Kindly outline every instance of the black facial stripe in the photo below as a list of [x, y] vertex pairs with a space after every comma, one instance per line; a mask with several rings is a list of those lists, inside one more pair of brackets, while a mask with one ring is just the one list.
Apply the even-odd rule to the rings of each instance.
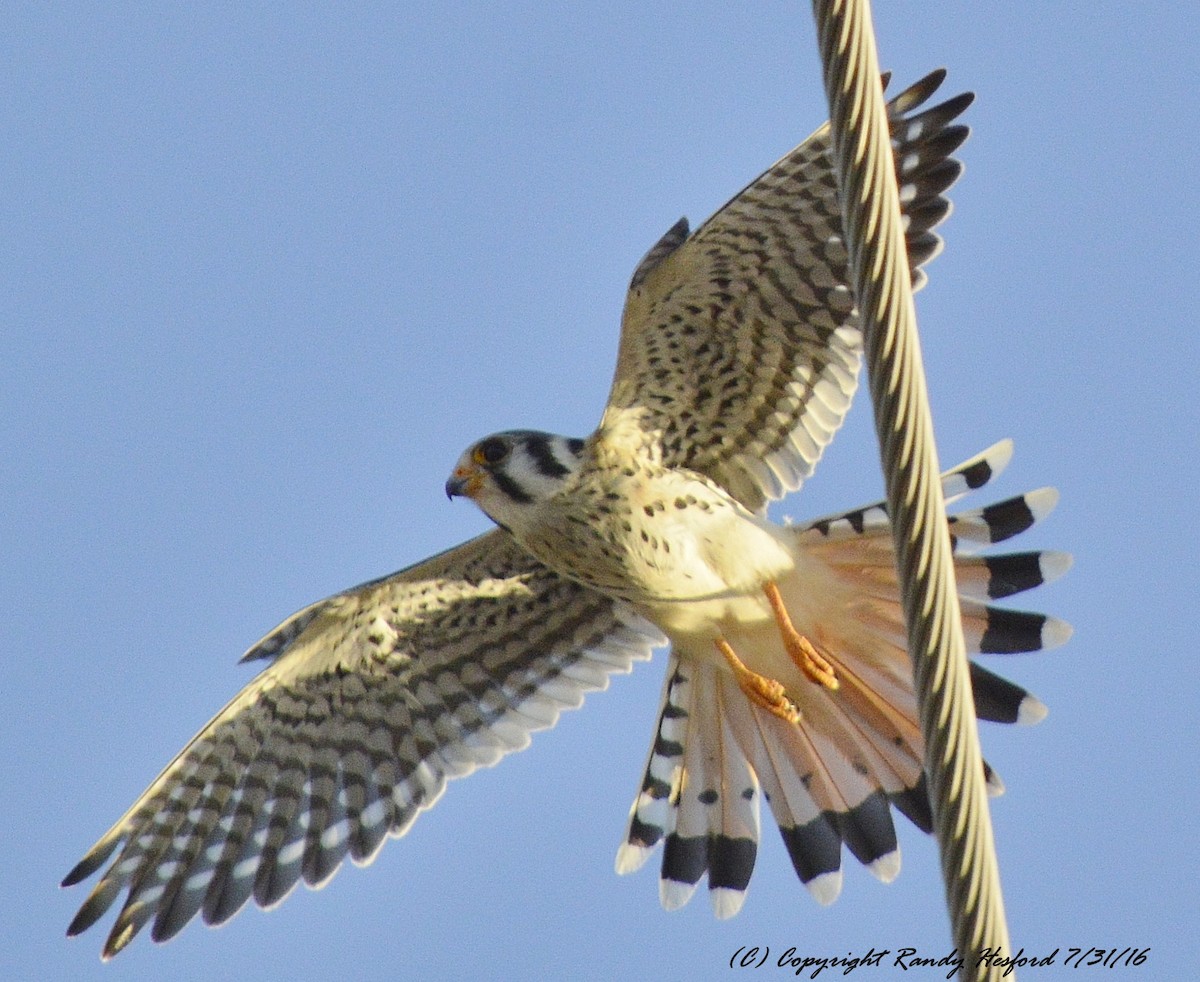
[[570, 438], [566, 440], [568, 448], [573, 455], [578, 458], [582, 455], [585, 445], [585, 440], [578, 438]]
[[526, 440], [526, 447], [539, 473], [545, 477], [554, 478], [563, 477], [569, 473], [569, 469], [559, 461], [554, 454], [548, 437], [539, 434], [531, 436]]
[[512, 500], [521, 504], [531, 503], [533, 499], [520, 485], [507, 474], [501, 471], [496, 471], [491, 475], [497, 487]]

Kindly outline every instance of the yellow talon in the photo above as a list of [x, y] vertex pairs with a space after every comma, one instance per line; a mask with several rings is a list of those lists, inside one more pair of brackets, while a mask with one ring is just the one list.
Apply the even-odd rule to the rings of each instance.
[[767, 582], [763, 588], [774, 613], [787, 652], [794, 662], [811, 681], [824, 686], [832, 691], [836, 691], [840, 684], [833, 668], [828, 661], [819, 654], [809, 640], [798, 632], [793, 625], [779, 592], [777, 585], [773, 582]]
[[801, 715], [794, 703], [786, 695], [784, 686], [776, 680], [770, 679], [750, 670], [741, 660], [727, 641], [723, 638], [719, 638], [714, 641], [717, 648], [732, 668], [741, 690], [753, 701], [788, 723], [793, 725], [799, 722]]

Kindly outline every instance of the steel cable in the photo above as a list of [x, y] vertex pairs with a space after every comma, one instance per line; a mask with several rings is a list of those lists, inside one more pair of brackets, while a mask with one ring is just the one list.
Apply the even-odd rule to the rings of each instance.
[[1010, 953], [952, 559], [924, 370], [921, 360], [890, 137], [868, 0], [813, 0], [832, 129], [833, 146], [851, 274], [864, 331], [867, 371], [885, 478], [925, 749], [925, 765], [954, 941], [968, 973], [979, 979], [999, 978], [1003, 969], [978, 958], [985, 949]]

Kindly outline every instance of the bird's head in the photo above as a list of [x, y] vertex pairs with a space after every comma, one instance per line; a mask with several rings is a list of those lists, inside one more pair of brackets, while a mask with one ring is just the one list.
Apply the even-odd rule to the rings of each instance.
[[530, 507], [546, 500], [559, 492], [580, 467], [585, 444], [583, 440], [534, 431], [518, 430], [491, 435], [473, 444], [462, 454], [445, 486], [447, 496], [467, 496], [497, 524], [509, 529], [519, 529]]

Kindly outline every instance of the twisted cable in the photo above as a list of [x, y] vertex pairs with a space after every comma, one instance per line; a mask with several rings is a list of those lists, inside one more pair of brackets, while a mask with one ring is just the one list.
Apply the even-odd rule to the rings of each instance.
[[925, 765], [954, 940], [969, 978], [999, 978], [1003, 969], [975, 959], [985, 949], [1010, 951], [948, 533], [925, 378], [920, 351], [889, 131], [868, 0], [813, 0], [832, 129], [833, 146], [851, 274], [864, 331], [867, 371], [885, 478], [925, 749]]

